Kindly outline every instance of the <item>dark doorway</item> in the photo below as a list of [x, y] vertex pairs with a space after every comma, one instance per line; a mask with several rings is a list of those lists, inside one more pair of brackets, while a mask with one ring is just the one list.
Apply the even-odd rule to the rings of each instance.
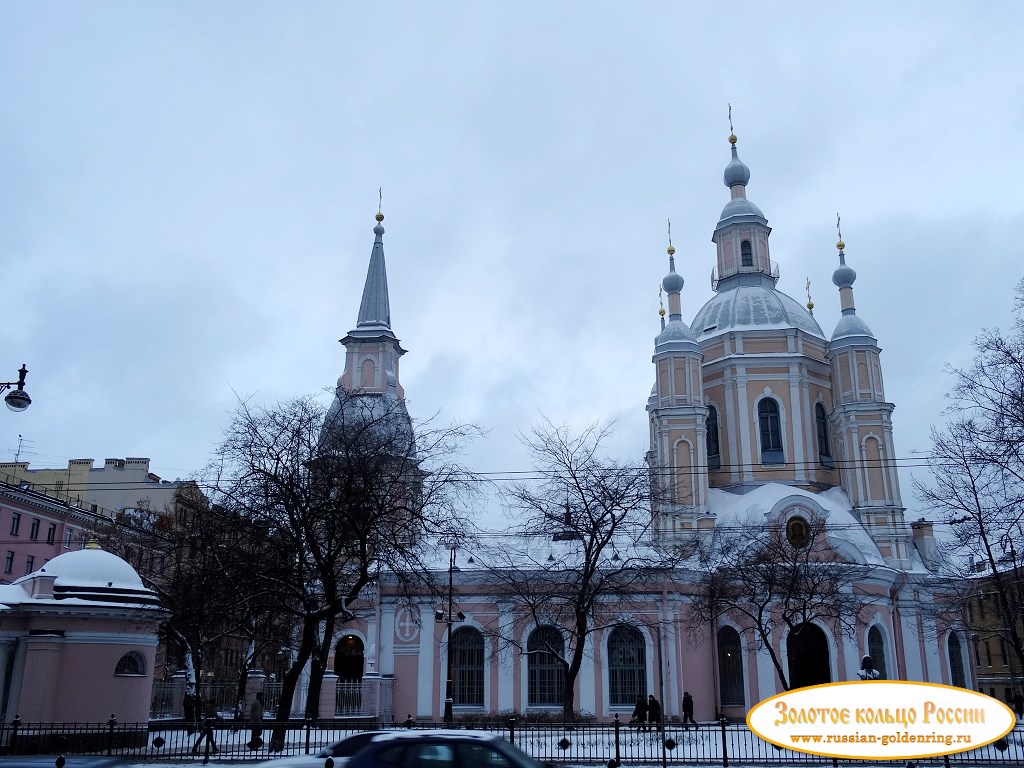
[[787, 651], [790, 685], [792, 689], [831, 682], [830, 661], [827, 638], [822, 630], [814, 624], [804, 623], [793, 629], [788, 637]]
[[364, 672], [364, 645], [358, 637], [353, 635], [346, 635], [339, 640], [335, 652], [335, 672], [342, 682], [356, 682], [362, 679]]

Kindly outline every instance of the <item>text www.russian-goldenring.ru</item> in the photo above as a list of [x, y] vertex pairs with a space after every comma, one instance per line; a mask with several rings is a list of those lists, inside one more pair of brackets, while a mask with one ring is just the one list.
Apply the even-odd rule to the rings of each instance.
[[915, 743], [922, 744], [942, 744], [949, 747], [955, 744], [971, 744], [971, 736], [967, 734], [912, 734], [907, 731], [890, 734], [877, 735], [873, 734], [859, 734], [791, 735], [792, 744], [879, 744], [884, 747], [893, 744]]

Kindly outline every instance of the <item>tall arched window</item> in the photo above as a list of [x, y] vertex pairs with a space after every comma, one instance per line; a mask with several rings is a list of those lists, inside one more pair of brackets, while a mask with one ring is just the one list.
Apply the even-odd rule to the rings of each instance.
[[633, 706], [638, 696], [647, 693], [645, 640], [641, 632], [632, 627], [617, 627], [609, 635], [608, 648], [609, 704], [613, 706]]
[[950, 632], [947, 643], [950, 671], [950, 680], [952, 685], [957, 687], [966, 688], [966, 678], [964, 670], [962, 650], [960, 639], [955, 632]]
[[559, 659], [564, 653], [564, 643], [561, 633], [553, 626], [542, 626], [534, 630], [530, 636], [527, 644], [528, 660], [528, 704], [534, 706], [562, 706], [565, 668]]
[[706, 421], [706, 441], [708, 468], [711, 470], [720, 469], [721, 463], [718, 414], [717, 409], [713, 406], [709, 406], [709, 411]]
[[726, 626], [721, 628], [717, 635], [717, 642], [720, 694], [720, 701], [723, 706], [744, 705], [745, 701], [743, 681], [743, 663], [741, 653], [741, 646], [739, 634], [734, 628]]
[[741, 265], [745, 267], [749, 267], [753, 266], [752, 247], [750, 241], [745, 240], [741, 242]]
[[871, 657], [874, 669], [879, 673], [879, 679], [888, 679], [886, 664], [885, 644], [881, 629], [876, 625], [870, 628], [868, 635], [868, 653]]
[[759, 426], [761, 447], [761, 460], [763, 464], [780, 464], [784, 463], [781, 428], [780, 413], [777, 401], [770, 397], [765, 397], [758, 404]]
[[822, 465], [832, 467], [832, 462], [829, 437], [829, 426], [827, 417], [824, 406], [820, 403], [815, 404], [815, 420], [819, 461]]
[[461, 627], [453, 633], [451, 643], [453, 686], [453, 704], [465, 706], [484, 706], [484, 639], [480, 631], [471, 627]]

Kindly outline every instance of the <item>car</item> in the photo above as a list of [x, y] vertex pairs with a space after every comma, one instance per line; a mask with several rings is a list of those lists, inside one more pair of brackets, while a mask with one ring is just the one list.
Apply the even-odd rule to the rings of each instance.
[[400, 730], [385, 732], [374, 736], [367, 745], [345, 763], [345, 768], [542, 768], [541, 764], [496, 734], [477, 731], [432, 729], [428, 730]]
[[315, 754], [297, 755], [271, 759], [257, 764], [255, 768], [324, 768], [327, 759], [331, 758], [335, 768], [341, 768], [355, 754], [370, 743], [373, 738], [385, 732], [377, 730], [369, 730], [355, 733], [328, 745]]

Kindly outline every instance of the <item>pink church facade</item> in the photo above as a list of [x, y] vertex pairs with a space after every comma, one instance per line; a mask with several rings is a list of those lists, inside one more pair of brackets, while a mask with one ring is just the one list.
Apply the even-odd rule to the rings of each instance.
[[[878, 339], [856, 312], [853, 289], [856, 273], [846, 262], [845, 244], [840, 240], [834, 279], [843, 316], [829, 336], [818, 326], [810, 300], [805, 307], [778, 289], [779, 268], [770, 255], [768, 219], [745, 195], [751, 172], [738, 156], [735, 136], [730, 136], [731, 154], [723, 179], [730, 194], [712, 236], [715, 247], [714, 296], [686, 322], [683, 316], [683, 279], [675, 270], [673, 247], [669, 247], [669, 270], [662, 282], [668, 305], [652, 350], [654, 387], [646, 404], [650, 425], [648, 460], [656, 486], [652, 546], [677, 546], [719, 528], [754, 523], [825, 525], [828, 546], [864, 574], [851, 588], [860, 598], [854, 634], [817, 621], [797, 649], [784, 626], [773, 627], [769, 643], [796, 685], [857, 679], [863, 656], [871, 656], [885, 677], [973, 687], [965, 635], [930, 609], [940, 598], [934, 577], [938, 561], [930, 523], [906, 521], [896, 465], [890, 402], [886, 401]], [[446, 621], [435, 621], [437, 597], [409, 598], [389, 589], [386, 581], [357, 607], [359, 619], [339, 630], [333, 667], [344, 680], [394, 686], [390, 717], [439, 720], [443, 713], [449, 652], [454, 663], [454, 716], [476, 717], [502, 712], [561, 712], [551, 681], [558, 672], [542, 666], [539, 654], [503, 652], [494, 637], [513, 637], [528, 652], [538, 632], [555, 644], [564, 628], [532, 622], [512, 597], [490, 588], [480, 566], [484, 553], [458, 550], [452, 595], [460, 613], [448, 648]], [[640, 599], [604, 610], [624, 613], [619, 626], [591, 634], [575, 692], [575, 708], [602, 720], [629, 719], [637, 694], [656, 694], [668, 717], [681, 717], [683, 692], [692, 694], [696, 720], [741, 719], [754, 704], [783, 690], [769, 655], [740, 615], [726, 615], [705, 626], [695, 626], [691, 606], [697, 587], [696, 571], [681, 566]], [[346, 365], [339, 387], [402, 399], [397, 362], [404, 351], [391, 331], [380, 217], [357, 329], [345, 337]], [[550, 538], [521, 545], [538, 548], [533, 563], [568, 546]], [[447, 579], [447, 552], [437, 568], [439, 583]]]

